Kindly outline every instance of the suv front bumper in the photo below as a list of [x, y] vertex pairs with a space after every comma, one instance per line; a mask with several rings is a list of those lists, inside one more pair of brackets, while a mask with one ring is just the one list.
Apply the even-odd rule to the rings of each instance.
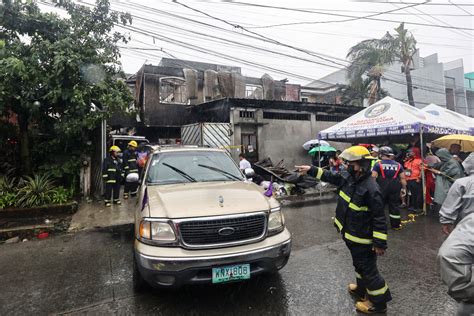
[[201, 250], [188, 250], [176, 247], [162, 247], [146, 245], [135, 239], [135, 258], [138, 270], [143, 278], [151, 285], [162, 287], [178, 287], [184, 284], [203, 283], [212, 283], [212, 268], [238, 264], [250, 264], [251, 272], [251, 278], [255, 275], [266, 272], [274, 272], [284, 267], [288, 261], [291, 250], [291, 233], [286, 229], [282, 232], [256, 243], [232, 247]]

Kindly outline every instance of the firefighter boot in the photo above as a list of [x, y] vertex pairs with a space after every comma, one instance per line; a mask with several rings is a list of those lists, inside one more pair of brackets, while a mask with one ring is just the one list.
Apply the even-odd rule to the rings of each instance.
[[348, 291], [351, 296], [357, 301], [362, 301], [366, 300], [364, 294], [359, 293], [357, 288], [358, 288], [356, 284], [350, 283], [348, 286]]
[[129, 194], [128, 193], [124, 193], [123, 197], [124, 199], [128, 199], [129, 198]]
[[357, 311], [366, 314], [381, 314], [386, 313], [387, 309], [387, 308], [386, 304], [381, 304], [375, 305], [371, 302], [368, 300], [364, 300], [366, 301], [361, 301], [357, 302], [355, 306]]

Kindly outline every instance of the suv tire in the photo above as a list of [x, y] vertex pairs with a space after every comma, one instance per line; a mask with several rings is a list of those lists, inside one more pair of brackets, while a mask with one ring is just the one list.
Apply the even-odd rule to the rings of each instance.
[[141, 275], [137, 265], [135, 255], [133, 255], [133, 274], [132, 278], [133, 282], [133, 288], [135, 292], [139, 293], [143, 292], [149, 288], [149, 284], [145, 281]]

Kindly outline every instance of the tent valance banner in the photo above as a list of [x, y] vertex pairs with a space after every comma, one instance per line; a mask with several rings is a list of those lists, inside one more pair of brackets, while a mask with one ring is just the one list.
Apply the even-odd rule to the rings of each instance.
[[436, 116], [390, 97], [386, 97], [381, 100], [341, 122], [319, 133], [319, 138], [327, 140], [360, 139], [373, 137], [390, 136], [419, 133], [421, 129], [424, 133], [441, 135], [448, 134], [470, 134], [469, 128], [461, 127], [449, 123]]

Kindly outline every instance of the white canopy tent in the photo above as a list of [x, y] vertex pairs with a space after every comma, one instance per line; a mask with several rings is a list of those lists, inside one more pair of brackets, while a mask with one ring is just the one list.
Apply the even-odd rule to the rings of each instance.
[[474, 135], [474, 118], [461, 114], [432, 103], [427, 106], [421, 110], [437, 117], [443, 121], [455, 126], [459, 126], [471, 131], [471, 135]]
[[458, 134], [470, 134], [469, 127], [447, 121], [440, 117], [414, 107], [390, 97], [385, 98], [357, 113], [343, 121], [319, 133], [319, 139], [328, 140], [352, 142], [352, 143], [361, 142], [366, 143], [368, 138], [375, 142], [383, 143], [393, 141], [402, 141], [411, 135], [422, 133], [428, 136], [433, 135]]

